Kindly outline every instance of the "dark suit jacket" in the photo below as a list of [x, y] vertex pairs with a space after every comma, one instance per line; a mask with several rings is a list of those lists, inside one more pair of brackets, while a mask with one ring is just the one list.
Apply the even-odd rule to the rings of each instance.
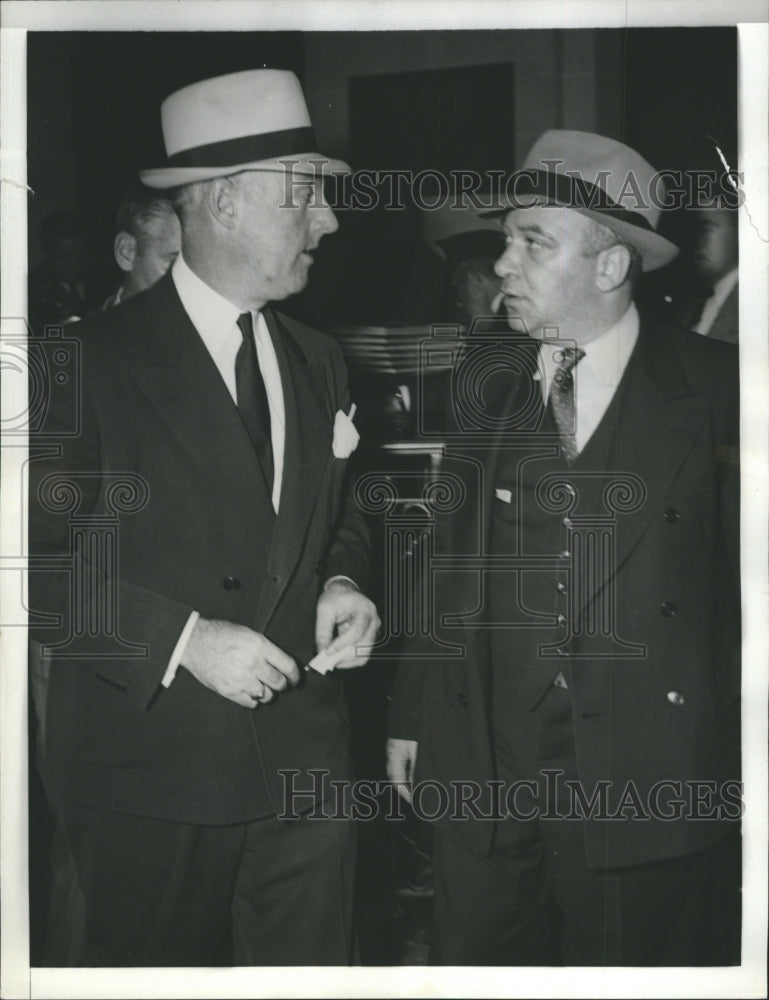
[[[718, 783], [739, 777], [739, 606], [738, 387], [735, 349], [702, 337], [644, 321], [619, 394], [613, 471], [635, 473], [646, 487], [646, 498], [637, 511], [617, 516], [617, 557], [609, 575], [595, 574], [579, 611], [584, 619], [613, 586], [618, 636], [647, 646], [643, 660], [591, 659], [588, 635], [573, 639], [570, 659], [561, 661], [570, 687], [579, 777], [588, 796], [599, 781], [611, 782], [610, 812], [631, 780], [645, 802], [654, 783], [661, 781], [711, 780]], [[467, 500], [438, 527], [438, 554], [481, 555], [480, 563], [465, 571], [458, 567], [435, 576], [437, 638], [464, 649], [463, 655], [442, 658], [433, 638], [412, 643], [398, 672], [392, 699], [390, 736], [419, 741], [416, 780], [485, 782], [496, 774], [491, 741], [491, 679], [489, 629], [484, 623], [483, 565], [488, 565], [488, 536], [500, 446], [510, 445], [503, 432], [485, 451], [457, 445], [445, 469], [463, 478]], [[584, 822], [588, 862], [595, 867], [627, 865], [694, 852], [723, 835], [723, 824], [694, 820], [666, 821]], [[443, 829], [482, 852], [490, 849], [493, 823], [480, 820], [453, 821], [446, 816]], [[511, 709], [510, 738], [536, 742], [536, 717], [524, 698]], [[509, 394], [500, 412], [513, 412], [517, 393], [532, 390], [520, 383]], [[536, 664], [510, 663], [522, 676]], [[532, 756], [531, 746], [520, 744], [521, 759]], [[458, 616], [451, 627], [441, 616]]]
[[739, 339], [739, 284], [736, 284], [722, 305], [707, 335], [714, 339], [736, 344]]
[[[363, 520], [343, 498], [346, 461], [331, 454], [335, 412], [349, 407], [346, 373], [339, 348], [330, 338], [268, 309], [264, 312], [276, 348], [285, 395], [286, 445], [280, 512], [276, 519], [251, 441], [218, 370], [184, 310], [169, 274], [149, 291], [72, 329], [81, 349], [78, 377], [56, 386], [44, 430], [33, 443], [30, 494], [32, 564], [61, 556], [63, 572], [32, 572], [29, 601], [33, 610], [61, 615], [61, 628], [36, 628], [34, 637], [53, 649], [47, 720], [47, 768], [57, 792], [92, 806], [185, 822], [230, 823], [280, 811], [284, 794], [279, 769], [327, 768], [335, 777], [348, 775], [347, 716], [340, 677], [307, 672], [300, 688], [281, 694], [273, 703], [251, 712], [211, 692], [181, 668], [168, 691], [159, 685], [189, 612], [243, 624], [263, 633], [305, 665], [314, 653], [315, 606], [321, 585], [331, 574], [344, 573], [365, 587], [368, 539]], [[86, 534], [117, 532], [117, 541], [103, 558], [81, 532], [84, 517]], [[76, 504], [68, 501], [61, 477], [75, 483]], [[127, 474], [135, 483], [127, 488], [114, 487]], [[77, 434], [68, 435], [75, 412], [79, 422]]]

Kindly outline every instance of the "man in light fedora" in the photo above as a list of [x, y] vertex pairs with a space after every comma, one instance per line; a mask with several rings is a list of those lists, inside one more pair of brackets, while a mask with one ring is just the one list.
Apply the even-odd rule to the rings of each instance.
[[[72, 572], [31, 574], [31, 607], [60, 616], [61, 626], [36, 630], [53, 659], [47, 710], [46, 771], [86, 900], [82, 965], [347, 964], [353, 959], [352, 894], [355, 849], [350, 822], [323, 818], [324, 781], [349, 779], [347, 708], [339, 668], [362, 665], [378, 627], [377, 611], [365, 595], [368, 534], [345, 489], [346, 460], [357, 442], [342, 355], [331, 339], [274, 311], [270, 305], [304, 288], [318, 242], [338, 225], [321, 196], [322, 172], [345, 167], [318, 154], [300, 84], [291, 72], [258, 69], [206, 80], [173, 93], [161, 106], [167, 163], [141, 173], [142, 182], [173, 197], [182, 225], [182, 250], [171, 271], [150, 289], [77, 327], [81, 363], [77, 378], [54, 386], [45, 432], [52, 457], [34, 463], [30, 479], [32, 556], [58, 556]], [[91, 536], [101, 529], [113, 540], [103, 552]]]
[[[435, 937], [432, 961], [439, 964], [696, 965], [740, 963], [740, 636], [737, 350], [639, 317], [632, 298], [638, 274], [669, 262], [677, 249], [657, 232], [656, 172], [638, 153], [616, 140], [579, 132], [550, 131], [538, 139], [499, 210], [507, 245], [497, 264], [510, 326], [540, 345], [532, 364], [514, 342], [506, 360], [497, 351], [491, 363], [510, 372], [498, 398], [483, 397], [474, 421], [453, 441], [446, 467], [462, 479], [465, 499], [445, 521], [434, 578], [437, 605], [429, 660], [415, 645], [399, 669], [390, 719], [389, 774], [418, 812], [435, 819]], [[442, 660], [435, 660], [435, 639], [451, 644]]]

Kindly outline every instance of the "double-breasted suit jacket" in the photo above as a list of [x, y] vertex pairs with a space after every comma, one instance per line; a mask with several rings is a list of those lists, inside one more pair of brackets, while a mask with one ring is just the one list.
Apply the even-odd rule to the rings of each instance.
[[[182, 306], [170, 273], [149, 291], [72, 329], [81, 345], [79, 377], [54, 390], [42, 437], [44, 456], [33, 457], [30, 467], [31, 563], [60, 556], [62, 570], [31, 572], [30, 607], [60, 618], [60, 628], [40, 627], [34, 636], [53, 652], [47, 715], [47, 770], [57, 792], [91, 806], [189, 823], [233, 823], [281, 811], [283, 784], [279, 769], [325, 768], [335, 778], [348, 775], [347, 717], [340, 677], [307, 672], [301, 685], [253, 712], [210, 691], [181, 668], [167, 690], [160, 683], [191, 610], [208, 619], [225, 619], [262, 632], [304, 666], [314, 654], [315, 607], [324, 580], [343, 573], [365, 587], [368, 540], [362, 517], [345, 501], [345, 460], [332, 455], [335, 412], [350, 409], [346, 373], [339, 348], [331, 339], [266, 307], [264, 314], [277, 353], [285, 401], [285, 461], [279, 510], [276, 516], [253, 445], [219, 371]], [[109, 523], [117, 539], [103, 559], [85, 536]], [[72, 482], [77, 504], [59, 503]], [[76, 413], [79, 432], [69, 434]]]
[[[719, 794], [701, 793], [700, 819], [675, 801], [693, 798], [686, 782], [735, 783], [739, 781], [740, 630], [738, 418], [737, 352], [730, 346], [642, 319], [638, 342], [603, 421], [572, 467], [554, 460], [552, 442], [503, 424], [482, 450], [458, 441], [444, 467], [463, 481], [465, 502], [437, 523], [434, 636], [408, 647], [393, 690], [390, 736], [419, 741], [415, 781], [486, 783], [495, 777], [492, 719], [500, 716], [494, 680], [505, 679], [504, 725], [524, 780], [537, 777], [538, 706], [559, 668], [569, 686], [579, 782], [588, 798], [604, 782], [610, 816], [634, 790], [646, 818], [630, 806], [618, 819], [584, 818], [586, 854], [591, 867], [615, 867], [688, 854], [713, 843], [724, 833], [726, 815], [713, 810]], [[443, 829], [483, 853], [491, 847], [493, 822], [439, 812]], [[540, 392], [523, 371], [490, 407], [500, 415], [524, 411], [520, 401]], [[516, 536], [522, 561], [500, 569], [493, 538]], [[599, 550], [606, 558], [587, 565], [587, 534], [576, 537], [580, 522], [601, 538], [614, 537]], [[454, 645], [455, 653], [441, 657], [436, 639]], [[477, 800], [482, 813], [489, 816], [491, 793]], [[581, 553], [580, 574], [567, 572]], [[738, 788], [729, 785], [726, 797], [739, 798]], [[733, 800], [727, 818], [740, 816]]]

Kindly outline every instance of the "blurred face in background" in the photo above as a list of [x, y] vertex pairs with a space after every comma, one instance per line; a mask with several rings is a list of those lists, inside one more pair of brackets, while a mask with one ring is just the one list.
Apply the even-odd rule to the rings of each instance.
[[119, 232], [115, 241], [115, 259], [126, 275], [123, 286], [123, 294], [125, 298], [142, 291], [156, 283], [170, 268], [181, 249], [181, 227], [176, 214], [170, 211], [152, 217], [144, 223], [136, 236], [124, 231]]
[[459, 322], [470, 326], [475, 318], [487, 318], [494, 315], [494, 308], [497, 302], [501, 287], [501, 278], [494, 273], [494, 259], [478, 257], [470, 259], [459, 264], [453, 271], [451, 277], [455, 317]]
[[697, 213], [693, 252], [693, 263], [698, 274], [713, 284], [738, 265], [738, 219], [736, 211], [725, 209], [703, 209]]
[[75, 234], [70, 235], [54, 235], [49, 237], [45, 244], [46, 255], [51, 269], [58, 280], [70, 285], [83, 280], [87, 261], [87, 249], [83, 238]]

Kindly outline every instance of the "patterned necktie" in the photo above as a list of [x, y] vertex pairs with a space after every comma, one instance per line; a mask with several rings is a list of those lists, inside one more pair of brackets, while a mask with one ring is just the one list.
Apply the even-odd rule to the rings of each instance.
[[576, 425], [576, 416], [574, 400], [574, 390], [573, 369], [586, 354], [581, 348], [560, 348], [561, 359], [553, 379], [548, 398], [548, 407], [559, 434], [563, 456], [570, 465], [574, 462], [578, 454], [575, 437]]
[[241, 332], [243, 339], [237, 353], [235, 363], [237, 403], [242, 418], [259, 458], [267, 482], [268, 490], [272, 490], [274, 475], [274, 463], [271, 439], [271, 426], [269, 406], [265, 385], [258, 361], [251, 313], [244, 313], [238, 317], [237, 324]]

